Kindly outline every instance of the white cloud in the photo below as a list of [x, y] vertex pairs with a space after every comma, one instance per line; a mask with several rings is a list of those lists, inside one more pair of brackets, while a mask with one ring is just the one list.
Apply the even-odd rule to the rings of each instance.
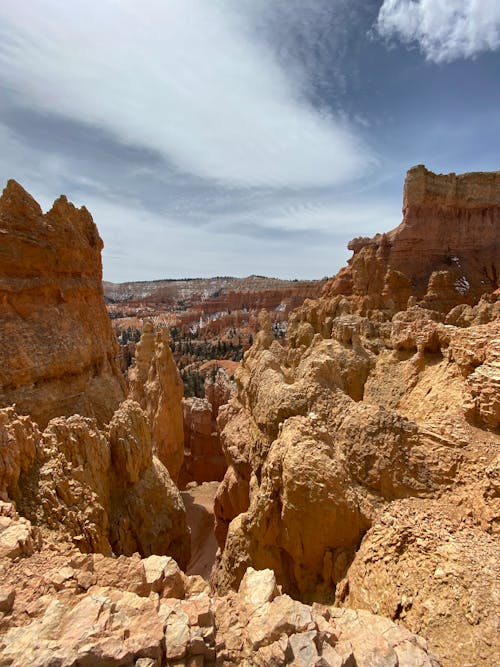
[[387, 38], [397, 37], [406, 44], [417, 42], [427, 59], [438, 63], [451, 61], [461, 58], [471, 58], [482, 52], [495, 50], [500, 47], [500, 0], [384, 0], [377, 19], [377, 29], [380, 35]]
[[32, 0], [28, 3], [3, 0], [0, 4], [0, 77], [17, 96], [17, 103], [101, 127], [124, 143], [156, 150], [182, 171], [233, 186], [329, 186], [360, 176], [371, 161], [371, 155], [346, 120], [315, 110], [302, 95], [300, 78], [285, 71], [262, 41], [253, 37], [236, 2], [197, 0], [71, 0]]

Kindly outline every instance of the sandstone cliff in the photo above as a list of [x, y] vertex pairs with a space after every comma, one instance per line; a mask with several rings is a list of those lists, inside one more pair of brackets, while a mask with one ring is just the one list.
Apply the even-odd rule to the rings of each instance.
[[[221, 593], [237, 587], [248, 566], [273, 569], [284, 591], [301, 600], [353, 604], [403, 620], [412, 631], [422, 632], [445, 665], [493, 665], [497, 649], [495, 623], [497, 586], [494, 563], [500, 561], [498, 538], [500, 507], [498, 483], [500, 415], [500, 305], [495, 280], [486, 280], [482, 269], [500, 266], [498, 242], [500, 183], [499, 174], [436, 177], [420, 167], [410, 171], [405, 191], [405, 219], [393, 233], [353, 243], [355, 254], [350, 266], [338, 273], [320, 299], [308, 302], [291, 316], [286, 346], [273, 339], [269, 318], [263, 313], [260, 331], [235, 376], [239, 393], [219, 414], [224, 452], [230, 465], [216, 498], [216, 535], [223, 550], [213, 581]], [[443, 274], [438, 258], [449, 251], [458, 260], [470, 287], [462, 292], [454, 286], [455, 259]]]
[[168, 330], [163, 328], [156, 332], [151, 322], [145, 321], [141, 338], [136, 348], [135, 364], [129, 371], [129, 396], [140, 404], [146, 413], [151, 430], [154, 450], [159, 459], [167, 468], [172, 479], [176, 482], [182, 465], [184, 454], [183, 412], [182, 409], [183, 383], [170, 351]]
[[378, 310], [389, 316], [406, 307], [410, 297], [421, 302], [426, 307], [447, 310], [460, 303], [474, 304], [485, 291], [491, 292], [499, 287], [500, 261], [500, 172], [436, 175], [420, 165], [409, 170], [405, 181], [403, 203], [403, 221], [397, 228], [385, 234], [379, 234], [372, 238], [356, 238], [347, 245], [354, 253], [347, 267], [324, 286], [323, 295], [351, 294], [357, 311], [366, 314]]
[[102, 425], [108, 421], [125, 394], [125, 387], [117, 362], [118, 348], [103, 301], [101, 257], [102, 242], [91, 216], [85, 208], [77, 209], [62, 195], [45, 215], [31, 196], [17, 182], [10, 180], [0, 199], [0, 346], [2, 357], [0, 368], [0, 407], [15, 403], [17, 412], [31, 415], [42, 429], [55, 416], [78, 414], [94, 418]]

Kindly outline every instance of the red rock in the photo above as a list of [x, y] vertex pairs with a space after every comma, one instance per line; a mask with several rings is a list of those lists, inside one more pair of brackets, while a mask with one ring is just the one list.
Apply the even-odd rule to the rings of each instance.
[[351, 295], [358, 298], [353, 301], [357, 310], [364, 313], [377, 309], [393, 313], [406, 307], [408, 298], [413, 295], [431, 307], [446, 312], [459, 303], [475, 304], [484, 292], [496, 290], [499, 286], [500, 266], [500, 172], [435, 175], [420, 165], [408, 171], [404, 187], [403, 220], [399, 226], [386, 234], [379, 234], [372, 238], [356, 238], [347, 246], [355, 253], [347, 266], [326, 284], [323, 291], [324, 296]]
[[62, 195], [44, 215], [38, 204], [18, 183], [10, 180], [0, 199], [0, 231], [2, 238], [0, 250], [0, 323], [2, 358], [0, 369], [0, 408], [15, 403], [17, 412], [30, 415], [43, 428], [54, 416], [75, 414], [95, 417], [101, 425], [109, 420], [125, 393], [125, 386], [117, 361], [118, 348], [104, 304], [102, 285], [101, 252], [103, 245], [91, 216], [85, 208], [77, 209]]

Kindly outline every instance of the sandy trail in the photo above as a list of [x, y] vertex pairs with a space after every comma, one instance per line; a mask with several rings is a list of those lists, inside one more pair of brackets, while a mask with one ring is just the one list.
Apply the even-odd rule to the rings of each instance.
[[217, 550], [217, 544], [214, 533], [214, 526], [213, 505], [216, 492], [220, 482], [214, 481], [203, 483], [195, 487], [188, 488], [181, 493], [186, 509], [188, 524], [191, 530], [191, 559], [185, 572], [189, 575], [199, 574], [208, 581]]

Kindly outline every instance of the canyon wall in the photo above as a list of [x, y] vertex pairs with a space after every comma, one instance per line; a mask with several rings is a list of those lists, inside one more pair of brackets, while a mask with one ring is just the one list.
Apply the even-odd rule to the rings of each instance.
[[118, 348], [104, 304], [102, 286], [101, 250], [103, 245], [91, 216], [85, 208], [77, 209], [62, 195], [45, 215], [37, 202], [18, 184], [11, 179], [0, 197], [0, 346], [2, 357], [0, 368], [0, 407], [15, 404], [18, 412], [30, 415], [43, 429], [54, 416], [78, 414], [96, 419], [99, 424], [106, 423], [125, 396], [125, 386], [117, 361]]
[[[166, 466], [170, 466], [175, 477], [182, 461], [182, 384], [168, 347], [168, 332], [151, 333], [153, 340], [139, 347], [138, 369], [144, 372], [131, 383], [138, 402], [125, 400], [125, 383], [117, 364], [117, 346], [103, 300], [101, 260], [102, 242], [89, 213], [83, 208], [78, 210], [62, 196], [45, 216], [36, 202], [15, 181], [9, 181], [0, 201], [0, 293], [0, 499], [14, 501], [21, 514], [37, 526], [75, 544], [81, 551], [108, 554], [171, 554], [183, 566], [189, 562], [190, 539], [183, 502]], [[178, 435], [172, 444], [171, 433]]]
[[[224, 452], [230, 465], [216, 497], [216, 535], [222, 550], [212, 581], [221, 593], [237, 588], [247, 568], [272, 568], [283, 591], [301, 600], [360, 606], [402, 620], [410, 630], [423, 634], [446, 666], [495, 664], [495, 564], [499, 559], [500, 498], [498, 488], [500, 429], [500, 303], [495, 281], [484, 280], [483, 268], [500, 267], [500, 250], [498, 245], [500, 182], [498, 174], [469, 174], [462, 177], [436, 177], [421, 167], [410, 170], [405, 191], [405, 219], [394, 232], [353, 243], [354, 259], [330, 281], [321, 298], [306, 302], [291, 317], [285, 346], [273, 338], [269, 316], [261, 316], [261, 329], [235, 376], [238, 392], [219, 415]], [[443, 268], [439, 258], [447, 253], [457, 257], [470, 289], [458, 291], [450, 277], [456, 267]]]
[[354, 253], [347, 266], [325, 285], [323, 292], [324, 296], [347, 295], [355, 297], [352, 301], [358, 313], [371, 314], [377, 310], [391, 315], [407, 306], [409, 299], [421, 301], [426, 307], [448, 310], [460, 303], [475, 304], [483, 292], [490, 292], [499, 288], [500, 218], [500, 172], [436, 175], [420, 165], [409, 170], [405, 181], [403, 201], [403, 221], [397, 228], [385, 234], [378, 234], [373, 238], [356, 238], [347, 245]]
[[235, 388], [224, 369], [218, 368], [214, 377], [208, 376], [205, 381], [205, 398], [191, 398], [183, 399], [184, 427], [185, 441], [185, 457], [181, 477], [183, 486], [192, 481], [199, 483], [216, 480], [221, 482], [227, 469], [227, 465], [220, 439], [220, 431], [217, 421], [220, 408], [228, 402]]

